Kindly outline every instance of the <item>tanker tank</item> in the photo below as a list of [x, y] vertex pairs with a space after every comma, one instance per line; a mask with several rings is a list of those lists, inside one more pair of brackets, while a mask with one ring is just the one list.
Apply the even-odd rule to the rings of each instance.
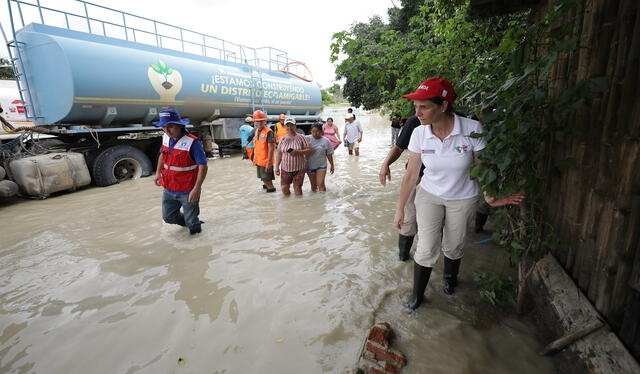
[[[297, 119], [299, 131], [309, 131], [311, 124], [319, 120], [322, 99], [319, 87], [296, 74], [295, 65], [306, 67], [303, 63], [290, 60], [286, 52], [271, 47], [251, 48], [176, 26], [80, 0], [84, 13], [74, 13], [17, 0], [8, 0], [12, 40], [6, 40], [21, 96], [24, 102], [26, 118], [38, 124], [31, 131], [53, 135], [54, 139], [35, 140], [26, 133], [18, 139], [23, 148], [29, 146], [41, 153], [58, 152], [75, 152], [83, 155], [94, 185], [106, 186], [150, 175], [155, 170], [162, 139], [159, 129], [151, 125], [162, 109], [176, 109], [191, 122], [189, 131], [199, 137], [208, 156], [224, 158], [241, 147], [239, 129], [254, 109], [262, 109], [272, 121], [282, 113]], [[103, 17], [106, 12], [115, 12], [122, 20], [121, 24]], [[66, 29], [57, 22], [61, 18], [66, 20]], [[36, 15], [25, 22], [23, 15]], [[88, 10], [100, 12], [91, 17]], [[57, 24], [45, 24], [45, 19]], [[87, 26], [78, 28], [78, 22]]]
[[302, 116], [317, 115], [321, 108], [321, 94], [318, 86], [283, 72], [162, 48], [155, 46], [35, 23], [30, 23], [16, 33], [16, 40], [26, 46], [22, 52], [36, 123], [40, 125], [64, 124], [97, 125], [112, 127], [134, 124], [146, 124], [155, 119], [159, 110], [173, 107], [195, 124], [213, 118], [243, 118], [254, 108], [260, 108], [271, 114], [285, 113]]

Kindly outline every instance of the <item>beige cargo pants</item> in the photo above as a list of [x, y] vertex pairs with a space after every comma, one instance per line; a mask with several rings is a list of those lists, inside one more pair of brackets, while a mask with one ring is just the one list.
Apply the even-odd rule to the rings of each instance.
[[414, 258], [415, 262], [424, 267], [433, 267], [437, 261], [441, 250], [447, 258], [455, 260], [462, 257], [468, 224], [477, 207], [478, 196], [461, 200], [445, 200], [427, 192], [422, 187], [417, 186], [415, 196], [415, 205], [419, 238]]

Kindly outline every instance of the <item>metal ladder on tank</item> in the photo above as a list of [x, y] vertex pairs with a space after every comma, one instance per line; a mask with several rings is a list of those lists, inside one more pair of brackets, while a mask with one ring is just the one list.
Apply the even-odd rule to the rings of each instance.
[[[26, 46], [26, 44], [16, 40], [15, 30], [13, 30], [13, 39], [9, 41], [1, 25], [0, 26], [0, 30], [6, 43], [10, 61], [14, 72], [21, 100], [25, 109], [25, 115], [26, 119], [36, 122], [39, 119], [44, 118], [36, 113], [28, 81], [25, 75], [25, 71], [23, 59], [20, 50], [20, 45]], [[11, 8], [10, 10], [10, 15], [12, 19]]]
[[[263, 102], [264, 94], [264, 90], [263, 86], [262, 73], [259, 68], [252, 67], [251, 77], [252, 85], [252, 111], [259, 109], [264, 112], [264, 100]], [[261, 95], [258, 96], [258, 90], [261, 90]]]
[[253, 59], [249, 60], [246, 52], [244, 47], [241, 46], [240, 49], [241, 58], [243, 63], [251, 67], [251, 101], [252, 113], [259, 109], [264, 112], [263, 94], [259, 98], [257, 94], [259, 88], [264, 93], [262, 76], [262, 72], [259, 66], [259, 61], [256, 50], [253, 48]]

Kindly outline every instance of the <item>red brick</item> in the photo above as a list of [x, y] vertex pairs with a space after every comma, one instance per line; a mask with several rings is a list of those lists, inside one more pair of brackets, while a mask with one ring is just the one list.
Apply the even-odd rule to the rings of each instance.
[[400, 368], [399, 368], [390, 362], [386, 362], [385, 365], [385, 371], [390, 374], [399, 374], [400, 372]]
[[394, 361], [398, 363], [401, 367], [405, 366], [407, 363], [407, 361], [403, 354], [401, 352], [393, 350], [389, 350], [388, 353], [390, 355], [393, 357], [392, 361]]
[[388, 350], [378, 347], [371, 342], [366, 342], [366, 349], [375, 354], [376, 359], [386, 361], [394, 361], [401, 364], [401, 366], [406, 365], [406, 358], [400, 353], [392, 350]]
[[386, 322], [380, 322], [376, 324], [376, 325], [383, 329], [389, 330], [388, 331], [388, 339], [390, 339], [394, 336], [394, 332], [392, 329], [390, 324]]
[[[368, 339], [366, 343], [367, 351], [374, 352], [374, 353], [378, 350], [380, 350], [385, 351], [389, 349], [375, 342], [369, 340]], [[369, 346], [374, 347], [371, 349], [369, 349]]]
[[387, 337], [388, 340], [391, 340], [394, 336], [395, 333], [394, 332], [391, 328], [391, 326], [389, 323], [385, 322], [382, 322], [378, 324], [380, 324], [384, 326], [388, 329], [389, 333]]
[[368, 340], [373, 341], [385, 347], [389, 347], [389, 341], [388, 339], [391, 332], [389, 329], [384, 326], [380, 326], [378, 323], [371, 328], [369, 333]]

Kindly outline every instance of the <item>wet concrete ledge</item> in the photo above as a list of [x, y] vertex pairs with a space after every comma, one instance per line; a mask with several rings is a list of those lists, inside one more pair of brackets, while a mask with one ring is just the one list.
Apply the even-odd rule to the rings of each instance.
[[529, 306], [531, 307], [543, 341], [557, 343], [558, 351], [553, 357], [559, 373], [640, 373], [640, 366], [615, 334], [611, 332], [593, 306], [552, 255], [548, 254], [537, 263], [529, 281]]

